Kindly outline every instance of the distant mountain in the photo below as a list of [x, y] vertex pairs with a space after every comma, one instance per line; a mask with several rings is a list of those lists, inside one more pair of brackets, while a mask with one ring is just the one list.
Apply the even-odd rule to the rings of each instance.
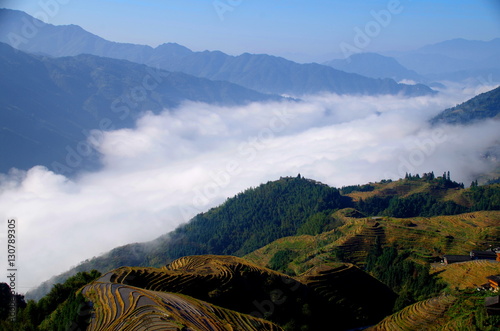
[[405, 80], [411, 80], [416, 82], [420, 82], [424, 81], [424, 78], [412, 70], [410, 70], [401, 65], [396, 59], [375, 53], [360, 53], [351, 55], [348, 59], [337, 59], [326, 62], [324, 64], [345, 72], [356, 73], [367, 77], [376, 78], [390, 78], [398, 81]]
[[401, 93], [408, 96], [425, 95], [434, 93], [430, 88], [424, 85], [414, 85], [397, 84], [393, 79], [375, 79], [341, 71], [325, 66], [317, 64], [299, 64], [282, 58], [266, 55], [257, 55], [246, 53], [239, 56], [229, 56], [220, 52], [181, 52], [178, 44], [165, 44], [158, 47], [164, 55], [149, 61], [153, 64], [172, 71], [177, 70], [198, 76], [216, 80], [225, 80], [263, 92], [278, 94], [302, 95], [324, 92], [332, 92], [342, 94], [396, 94]]
[[500, 119], [500, 87], [490, 91], [479, 95], [459, 105], [445, 110], [436, 116], [430, 122], [435, 125], [440, 124], [470, 124], [481, 120], [490, 119]]
[[[265, 95], [228, 82], [216, 82], [179, 73], [173, 73], [122, 60], [118, 60], [88, 55], [81, 55], [74, 57], [52, 58], [29, 55], [0, 42], [0, 87], [1, 91], [0, 106], [0, 156], [0, 172], [6, 172], [12, 167], [26, 169], [36, 165], [44, 165], [58, 172], [71, 172], [76, 169], [97, 166], [97, 156], [86, 147], [85, 142], [91, 129], [106, 130], [132, 127], [141, 111], [150, 110], [157, 113], [167, 108], [175, 107], [185, 100], [199, 101], [215, 104], [234, 105], [257, 101], [280, 100], [278, 96]], [[134, 93], [141, 94], [134, 97]]]
[[[500, 68], [488, 68], [484, 69], [471, 69], [455, 71], [440, 73], [430, 73], [425, 75], [426, 79], [430, 81], [442, 81], [461, 82], [467, 86], [479, 86], [483, 85], [487, 86], [491, 86], [495, 84], [500, 84]], [[433, 86], [431, 83], [429, 86]]]
[[500, 38], [493, 39], [489, 41], [469, 40], [461, 38], [457, 38], [422, 47], [416, 50], [420, 53], [431, 54], [438, 54], [459, 59], [465, 59], [475, 61], [481, 61], [485, 59], [500, 56]]
[[[172, 71], [178, 71], [213, 80], [225, 80], [264, 93], [300, 95], [327, 92], [343, 94], [386, 94], [425, 95], [435, 93], [428, 87], [423, 85], [411, 86], [399, 84], [390, 79], [373, 79], [343, 72], [317, 64], [299, 64], [282, 58], [266, 55], [255, 55], [246, 53], [239, 56], [230, 56], [221, 52], [195, 52], [176, 44], [166, 44], [153, 48], [146, 46], [109, 42], [74, 25], [64, 26], [55, 26], [41, 22], [22, 12], [3, 9], [0, 13], [0, 40], [22, 51], [59, 57], [83, 54], [89, 54], [132, 61]], [[29, 23], [35, 27], [36, 33], [28, 38], [23, 37], [23, 28]]]
[[447, 77], [442, 74], [463, 71], [469, 71], [471, 75], [467, 78], [481, 76], [474, 71], [481, 70], [496, 70], [500, 69], [500, 63], [498, 60], [500, 57], [500, 37], [489, 41], [485, 41], [458, 39], [448, 40], [435, 44], [425, 46], [415, 50], [403, 52], [390, 52], [386, 54], [398, 59], [396, 60], [407, 68], [415, 71], [422, 75], [437, 75], [441, 74], [441, 78], [451, 80], [458, 77]]

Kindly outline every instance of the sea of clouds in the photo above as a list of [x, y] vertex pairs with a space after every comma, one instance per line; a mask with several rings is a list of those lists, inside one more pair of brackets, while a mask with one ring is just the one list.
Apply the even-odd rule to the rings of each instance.
[[[54, 275], [63, 272], [82, 261], [124, 244], [151, 240], [174, 229], [195, 215], [217, 205], [245, 189], [285, 176], [301, 175], [336, 187], [404, 177], [406, 172], [419, 173], [434, 171], [438, 175], [450, 170], [453, 180], [464, 182], [466, 186], [480, 174], [492, 170], [498, 163], [493, 159], [484, 157], [486, 149], [498, 145], [500, 134], [498, 121], [486, 121], [468, 126], [430, 126], [427, 121], [440, 112], [493, 87], [484, 85], [481, 90], [450, 87], [434, 96], [408, 98], [401, 96], [343, 96], [328, 94], [304, 97], [301, 102], [293, 101], [249, 104], [245, 106], [227, 107], [188, 102], [175, 109], [167, 109], [160, 114], [146, 113], [138, 120], [134, 128], [98, 133], [91, 142], [101, 155], [102, 169], [70, 178], [51, 172], [46, 167], [36, 166], [27, 171], [13, 170], [0, 176], [0, 225], [6, 230], [6, 219], [15, 218], [18, 225], [18, 247], [17, 256], [19, 291], [25, 292]], [[5, 230], [0, 240], [5, 243]]]

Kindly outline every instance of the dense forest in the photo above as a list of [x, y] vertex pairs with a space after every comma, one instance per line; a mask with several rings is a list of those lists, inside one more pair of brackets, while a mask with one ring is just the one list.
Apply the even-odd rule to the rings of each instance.
[[[93, 269], [91, 272], [83, 272], [69, 278], [63, 284], [55, 284], [47, 295], [37, 302], [30, 300], [26, 303], [23, 298], [18, 298], [18, 311], [12, 316], [7, 316], [0, 321], [0, 330], [14, 330], [33, 331], [37, 330], [52, 331], [61, 331], [85, 329], [89, 314], [84, 315], [81, 311], [89, 311], [91, 308], [81, 294], [76, 294], [79, 289], [90, 282], [100, 277], [101, 273]], [[2, 299], [0, 311], [8, 310], [8, 305]], [[2, 298], [10, 298], [10, 295], [4, 296], [2, 292]], [[61, 310], [60, 305], [67, 301]], [[0, 284], [4, 288], [8, 284]]]
[[356, 208], [368, 216], [374, 216], [378, 215], [403, 218], [416, 217], [427, 217], [443, 215], [452, 215], [474, 211], [483, 210], [500, 210], [500, 198], [498, 185], [478, 186], [477, 182], [473, 182], [470, 188], [464, 194], [468, 201], [468, 205], [463, 205], [453, 201], [440, 199], [439, 195], [449, 189], [464, 190], [464, 184], [456, 182], [451, 180], [449, 172], [445, 173], [440, 177], [435, 177], [433, 172], [419, 175], [406, 174], [403, 184], [412, 184], [427, 183], [431, 186], [427, 192], [416, 193], [409, 196], [401, 197], [396, 194], [380, 196], [374, 196], [364, 200], [362, 199], [356, 203]]

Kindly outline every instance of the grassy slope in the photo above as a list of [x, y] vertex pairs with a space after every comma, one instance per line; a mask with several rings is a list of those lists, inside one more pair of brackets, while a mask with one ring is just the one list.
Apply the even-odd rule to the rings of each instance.
[[415, 303], [387, 317], [381, 322], [366, 331], [409, 331], [432, 330], [476, 330], [491, 331], [498, 330], [500, 326], [500, 318], [497, 316], [488, 316], [484, 307], [484, 301], [486, 296], [491, 296], [491, 293], [479, 292], [474, 290], [457, 292], [452, 295], [444, 295]]
[[403, 219], [384, 217], [375, 221], [369, 218], [359, 219], [342, 216], [342, 210], [331, 216], [343, 219], [344, 224], [336, 229], [314, 236], [299, 236], [282, 238], [245, 256], [248, 260], [263, 266], [268, 266], [271, 259], [277, 252], [287, 249], [297, 251], [300, 255], [290, 262], [289, 268], [299, 273], [321, 261], [336, 259], [335, 252], [338, 247], [344, 248], [344, 259], [361, 260], [354, 255], [364, 251], [366, 255], [369, 249], [375, 245], [374, 228], [382, 229], [378, 233], [382, 244], [395, 244], [398, 248], [412, 251], [416, 259], [427, 262], [444, 254], [467, 254], [472, 250], [487, 249], [489, 245], [500, 246], [500, 211], [484, 211], [448, 216], [439, 216], [427, 218], [420, 217], [408, 219]]
[[445, 266], [441, 265], [437, 265], [433, 266], [432, 271], [437, 273], [441, 279], [447, 283], [450, 288], [456, 288], [460, 290], [473, 289], [487, 282], [486, 277], [492, 275], [500, 274], [500, 262], [487, 260], [475, 260], [466, 262], [450, 264]]
[[360, 192], [356, 191], [346, 195], [350, 197], [355, 201], [364, 200], [375, 196], [382, 197], [387, 197], [396, 196], [404, 198], [414, 194], [423, 193], [430, 195], [442, 201], [453, 201], [461, 206], [470, 207], [472, 204], [472, 200], [467, 196], [470, 189], [448, 188], [441, 188], [436, 185], [436, 183], [421, 181], [423, 180], [413, 180], [401, 179], [388, 183], [370, 183], [370, 185], [374, 186], [374, 190], [367, 192]]

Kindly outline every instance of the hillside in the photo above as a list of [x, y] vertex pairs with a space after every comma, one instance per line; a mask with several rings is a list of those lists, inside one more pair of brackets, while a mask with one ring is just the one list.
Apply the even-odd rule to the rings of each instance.
[[478, 330], [493, 331], [497, 330], [500, 325], [500, 319], [498, 316], [488, 315], [484, 306], [485, 298], [493, 295], [492, 293], [478, 292], [474, 290], [455, 292], [451, 295], [442, 295], [418, 302], [407, 307], [389, 316], [379, 323], [374, 326], [367, 329], [367, 331], [398, 330], [408, 331], [427, 330]]
[[439, 277], [451, 287], [458, 288], [459, 290], [474, 289], [486, 283], [486, 278], [487, 276], [500, 274], [500, 262], [491, 260], [475, 260], [464, 262], [445, 265], [437, 264], [432, 266], [432, 272], [436, 273]]
[[[123, 267], [107, 273], [81, 289], [81, 293], [95, 308], [91, 316], [88, 330], [135, 330], [142, 327], [172, 330], [191, 328], [198, 330], [283, 330], [319, 329], [333, 320], [339, 330], [378, 322], [391, 311], [395, 296], [386, 286], [354, 266], [345, 264], [336, 267], [324, 266], [312, 269], [299, 277], [293, 278], [277, 272], [257, 266], [242, 259], [230, 256], [203, 255], [181, 258], [160, 269]], [[371, 289], [371, 297], [364, 297], [360, 282]], [[380, 303], [377, 297], [385, 297], [384, 303]], [[52, 325], [58, 324], [57, 318], [52, 318]], [[67, 304], [63, 304], [59, 309], [64, 309]]]
[[[449, 216], [422, 217], [403, 219], [388, 217], [378, 218], [374, 221], [370, 218], [346, 218], [339, 215], [341, 211], [331, 216], [331, 220], [341, 224], [334, 229], [314, 236], [308, 235], [286, 237], [269, 244], [245, 256], [246, 259], [263, 266], [272, 266], [274, 256], [283, 256], [284, 262], [275, 266], [280, 266], [292, 273], [300, 273], [313, 266], [326, 261], [351, 262], [361, 267], [365, 265], [370, 251], [378, 245], [386, 246], [395, 245], [398, 249], [411, 252], [412, 258], [423, 263], [437, 261], [443, 254], [467, 254], [472, 250], [480, 250], [500, 246], [500, 211], [485, 211]], [[289, 252], [286, 256], [283, 252]]]
[[283, 329], [271, 323], [248, 315], [243, 315], [233, 311], [217, 307], [205, 302], [172, 293], [150, 291], [124, 285], [97, 282], [84, 288], [82, 292], [97, 307], [87, 329], [93, 331], [104, 330], [192, 330], [209, 331], [213, 330], [222, 331], [230, 330], [269, 331], [278, 331]]
[[[163, 44], [155, 48], [147, 46], [111, 42], [90, 33], [75, 25], [63, 26], [56, 26], [42, 22], [20, 11], [0, 9], [0, 41], [27, 52], [58, 57], [91, 54], [104, 57], [127, 60], [174, 72], [183, 72], [188, 74], [213, 80], [231, 82], [263, 93], [297, 95], [330, 92], [341, 94], [401, 94], [411, 96], [428, 95], [436, 93], [425, 85], [410, 85], [398, 84], [392, 79], [374, 79], [347, 73], [320, 64], [299, 64], [282, 58], [266, 55], [244, 54], [237, 56], [231, 56], [218, 51], [193, 52], [185, 47], [172, 43]], [[38, 27], [36, 35], [27, 42], [13, 42], [6, 32], [21, 35], [25, 21], [32, 22]]]
[[[439, 177], [430, 181], [424, 177], [419, 179], [406, 179], [368, 184], [378, 189], [368, 192], [372, 196], [363, 200], [363, 206], [350, 196], [340, 194], [345, 188], [340, 191], [312, 180], [299, 177], [286, 177], [247, 190], [228, 200], [220, 206], [198, 215], [185, 225], [148, 243], [139, 243], [118, 247], [103, 255], [86, 261], [69, 271], [41, 285], [40, 289], [27, 293], [28, 297], [38, 299], [48, 292], [54, 282], [60, 282], [77, 272], [95, 269], [104, 272], [123, 266], [159, 267], [182, 256], [209, 254], [244, 256], [281, 238], [304, 235], [295, 240], [298, 246], [309, 247], [311, 239], [314, 243], [316, 239], [324, 244], [327, 252], [335, 251], [337, 246], [357, 240], [355, 235], [364, 231], [377, 233], [379, 227], [388, 228], [389, 233], [395, 233], [394, 240], [402, 233], [419, 238], [423, 244], [421, 254], [427, 257], [452, 252], [451, 248], [462, 251], [481, 245], [486, 241], [477, 228], [471, 235], [475, 243], [461, 249], [459, 244], [470, 240], [462, 236], [451, 226], [447, 234], [439, 223], [444, 217], [432, 218], [432, 224], [426, 224], [427, 214], [434, 212], [441, 216], [451, 210], [454, 215], [479, 208], [489, 210], [500, 210], [499, 184], [463, 189], [452, 182]], [[416, 209], [426, 213], [425, 217], [398, 220], [392, 224], [389, 219]], [[376, 221], [380, 224], [371, 230], [366, 216], [375, 216], [387, 212], [387, 222]], [[488, 217], [498, 218], [497, 212], [481, 212], [474, 221], [480, 226], [488, 223]], [[430, 197], [436, 200], [421, 199], [424, 188]], [[303, 261], [299, 272], [312, 265], [305, 262], [311, 258]], [[448, 234], [456, 238], [448, 249]], [[349, 195], [356, 195], [358, 187], [351, 187]], [[458, 199], [461, 205], [449, 200], [459, 196], [467, 198]], [[411, 222], [418, 222], [422, 227], [411, 227]], [[366, 209], [363, 213], [349, 208]], [[449, 216], [450, 220], [462, 218], [456, 216]], [[461, 227], [467, 226], [468, 221], [462, 223]], [[419, 237], [419, 233], [425, 233], [424, 237]], [[413, 208], [407, 209], [408, 203]], [[426, 208], [430, 200], [430, 208]], [[492, 229], [485, 229], [486, 233]]]
[[0, 172], [6, 172], [12, 167], [27, 169], [35, 165], [43, 165], [59, 173], [70, 174], [81, 168], [97, 166], [98, 159], [95, 150], [80, 146], [86, 142], [91, 130], [103, 131], [132, 127], [140, 113], [147, 110], [157, 113], [166, 109], [171, 109], [184, 101], [190, 100], [223, 105], [235, 105], [258, 101], [280, 100], [280, 97], [266, 95], [226, 82], [216, 82], [179, 73], [173, 73], [122, 60], [117, 60], [88, 55], [82, 55], [74, 57], [52, 58], [34, 56], [17, 50], [5, 44], [0, 43], [0, 87], [3, 92], [0, 102], [0, 138], [3, 143], [0, 146], [0, 155], [10, 155], [0, 160]]
[[479, 95], [459, 105], [445, 110], [433, 118], [430, 122], [434, 125], [441, 124], [450, 124], [454, 125], [465, 124], [470, 124], [479, 121], [489, 119], [499, 119], [500, 109], [500, 87], [497, 88]]
[[442, 296], [433, 298], [413, 304], [394, 314], [386, 318], [375, 326], [367, 329], [369, 331], [403, 330], [442, 330], [446, 324], [443, 317], [444, 317], [445, 313], [456, 300], [456, 298], [452, 296]]
[[[405, 179], [345, 187], [339, 190], [300, 176], [283, 178], [243, 192], [218, 207], [198, 215], [188, 223], [152, 242], [124, 246], [86, 262], [53, 280], [60, 283], [76, 272], [97, 269], [106, 273], [83, 290], [84, 297], [74, 297], [70, 300], [93, 301], [96, 314], [90, 324], [96, 329], [118, 327], [125, 318], [138, 324], [149, 323], [166, 328], [176, 323], [192, 327], [201, 320], [215, 328], [228, 323], [234, 328], [251, 322], [249, 315], [265, 319], [286, 330], [298, 330], [301, 325], [324, 325], [333, 317], [339, 330], [378, 323], [395, 310], [401, 313], [383, 323], [401, 323], [405, 320], [419, 319], [424, 326], [458, 308], [450, 301], [443, 306], [436, 297], [450, 292], [459, 300], [472, 300], [474, 305], [479, 305], [478, 298], [468, 298], [464, 293], [483, 278], [498, 271], [496, 263], [472, 262], [466, 266], [452, 265], [444, 267], [435, 264], [443, 254], [467, 254], [472, 250], [481, 250], [500, 246], [500, 184], [463, 188], [462, 184], [451, 181], [448, 174], [436, 178], [431, 173], [420, 176], [407, 175]], [[29, 294], [31, 298], [50, 292], [49, 299], [39, 300], [41, 307], [31, 301], [25, 311], [55, 311], [50, 319], [42, 323], [56, 323], [60, 316], [77, 316], [75, 303], [60, 304], [70, 295], [65, 285], [47, 283], [36, 292]], [[376, 204], [377, 199], [388, 199], [388, 204], [378, 209], [382, 212], [368, 213], [366, 207]], [[415, 205], [424, 215], [399, 218], [393, 214], [414, 213], [407, 205]], [[450, 205], [469, 212], [442, 216]], [[175, 306], [188, 308], [194, 315], [178, 315]], [[172, 319], [163, 320], [159, 317], [169, 310], [174, 310]], [[427, 202], [422, 196], [432, 197], [433, 207], [426, 207]], [[460, 323], [470, 323], [461, 312]], [[74, 292], [82, 281], [72, 282]], [[366, 287], [370, 288], [370, 296], [366, 297]], [[485, 326], [493, 323], [485, 317]]]

